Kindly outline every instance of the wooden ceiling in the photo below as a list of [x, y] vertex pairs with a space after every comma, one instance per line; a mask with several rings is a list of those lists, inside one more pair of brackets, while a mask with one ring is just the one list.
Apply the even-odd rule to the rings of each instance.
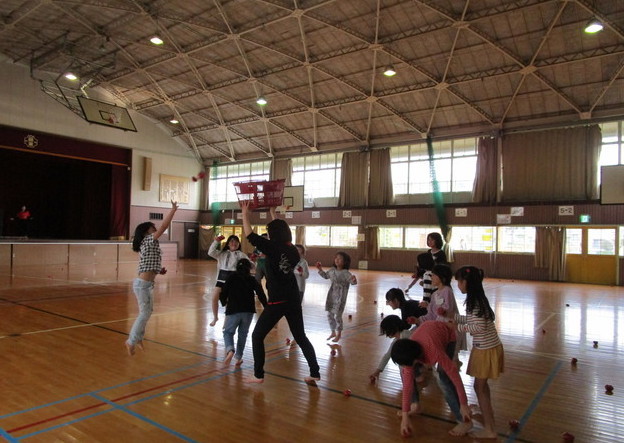
[[[438, 138], [577, 124], [624, 116], [624, 0], [515, 0], [155, 0], [1, 0], [0, 5], [0, 52], [16, 63], [27, 65], [46, 93], [80, 114], [75, 97], [99, 87], [109, 91], [117, 102], [164, 124], [204, 163], [287, 157], [315, 152], [371, 148], [419, 140], [428, 135]], [[583, 31], [592, 18], [602, 21], [604, 29], [594, 35]], [[61, 76], [71, 70], [80, 80], [72, 83]], [[149, 41], [155, 34], [165, 42], [158, 47]], [[382, 72], [391, 65], [397, 74], [387, 78]], [[269, 101], [265, 107], [255, 103], [260, 96]]]

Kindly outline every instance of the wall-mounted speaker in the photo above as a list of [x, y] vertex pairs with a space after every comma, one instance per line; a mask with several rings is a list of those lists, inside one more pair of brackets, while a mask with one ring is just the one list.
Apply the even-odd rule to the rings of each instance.
[[145, 191], [150, 191], [151, 189], [152, 167], [152, 159], [144, 156], [143, 161], [144, 159], [143, 178], [143, 188], [141, 188]]

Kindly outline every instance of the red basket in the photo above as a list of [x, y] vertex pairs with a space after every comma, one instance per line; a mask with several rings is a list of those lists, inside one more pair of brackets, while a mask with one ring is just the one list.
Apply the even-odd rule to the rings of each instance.
[[250, 209], [266, 207], [277, 207], [282, 205], [285, 180], [280, 178], [279, 180], [265, 181], [239, 182], [234, 184], [239, 202], [246, 201], [250, 201]]

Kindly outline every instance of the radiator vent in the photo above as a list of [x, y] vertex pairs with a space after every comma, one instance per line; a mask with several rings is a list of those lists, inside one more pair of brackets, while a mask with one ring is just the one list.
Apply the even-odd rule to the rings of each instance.
[[149, 213], [149, 219], [152, 220], [163, 220], [164, 218], [164, 217], [163, 213]]

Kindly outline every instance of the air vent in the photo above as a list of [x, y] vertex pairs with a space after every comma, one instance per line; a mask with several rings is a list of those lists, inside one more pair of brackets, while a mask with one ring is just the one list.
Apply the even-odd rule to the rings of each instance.
[[149, 219], [152, 220], [163, 220], [164, 217], [163, 213], [150, 213], [149, 215]]

